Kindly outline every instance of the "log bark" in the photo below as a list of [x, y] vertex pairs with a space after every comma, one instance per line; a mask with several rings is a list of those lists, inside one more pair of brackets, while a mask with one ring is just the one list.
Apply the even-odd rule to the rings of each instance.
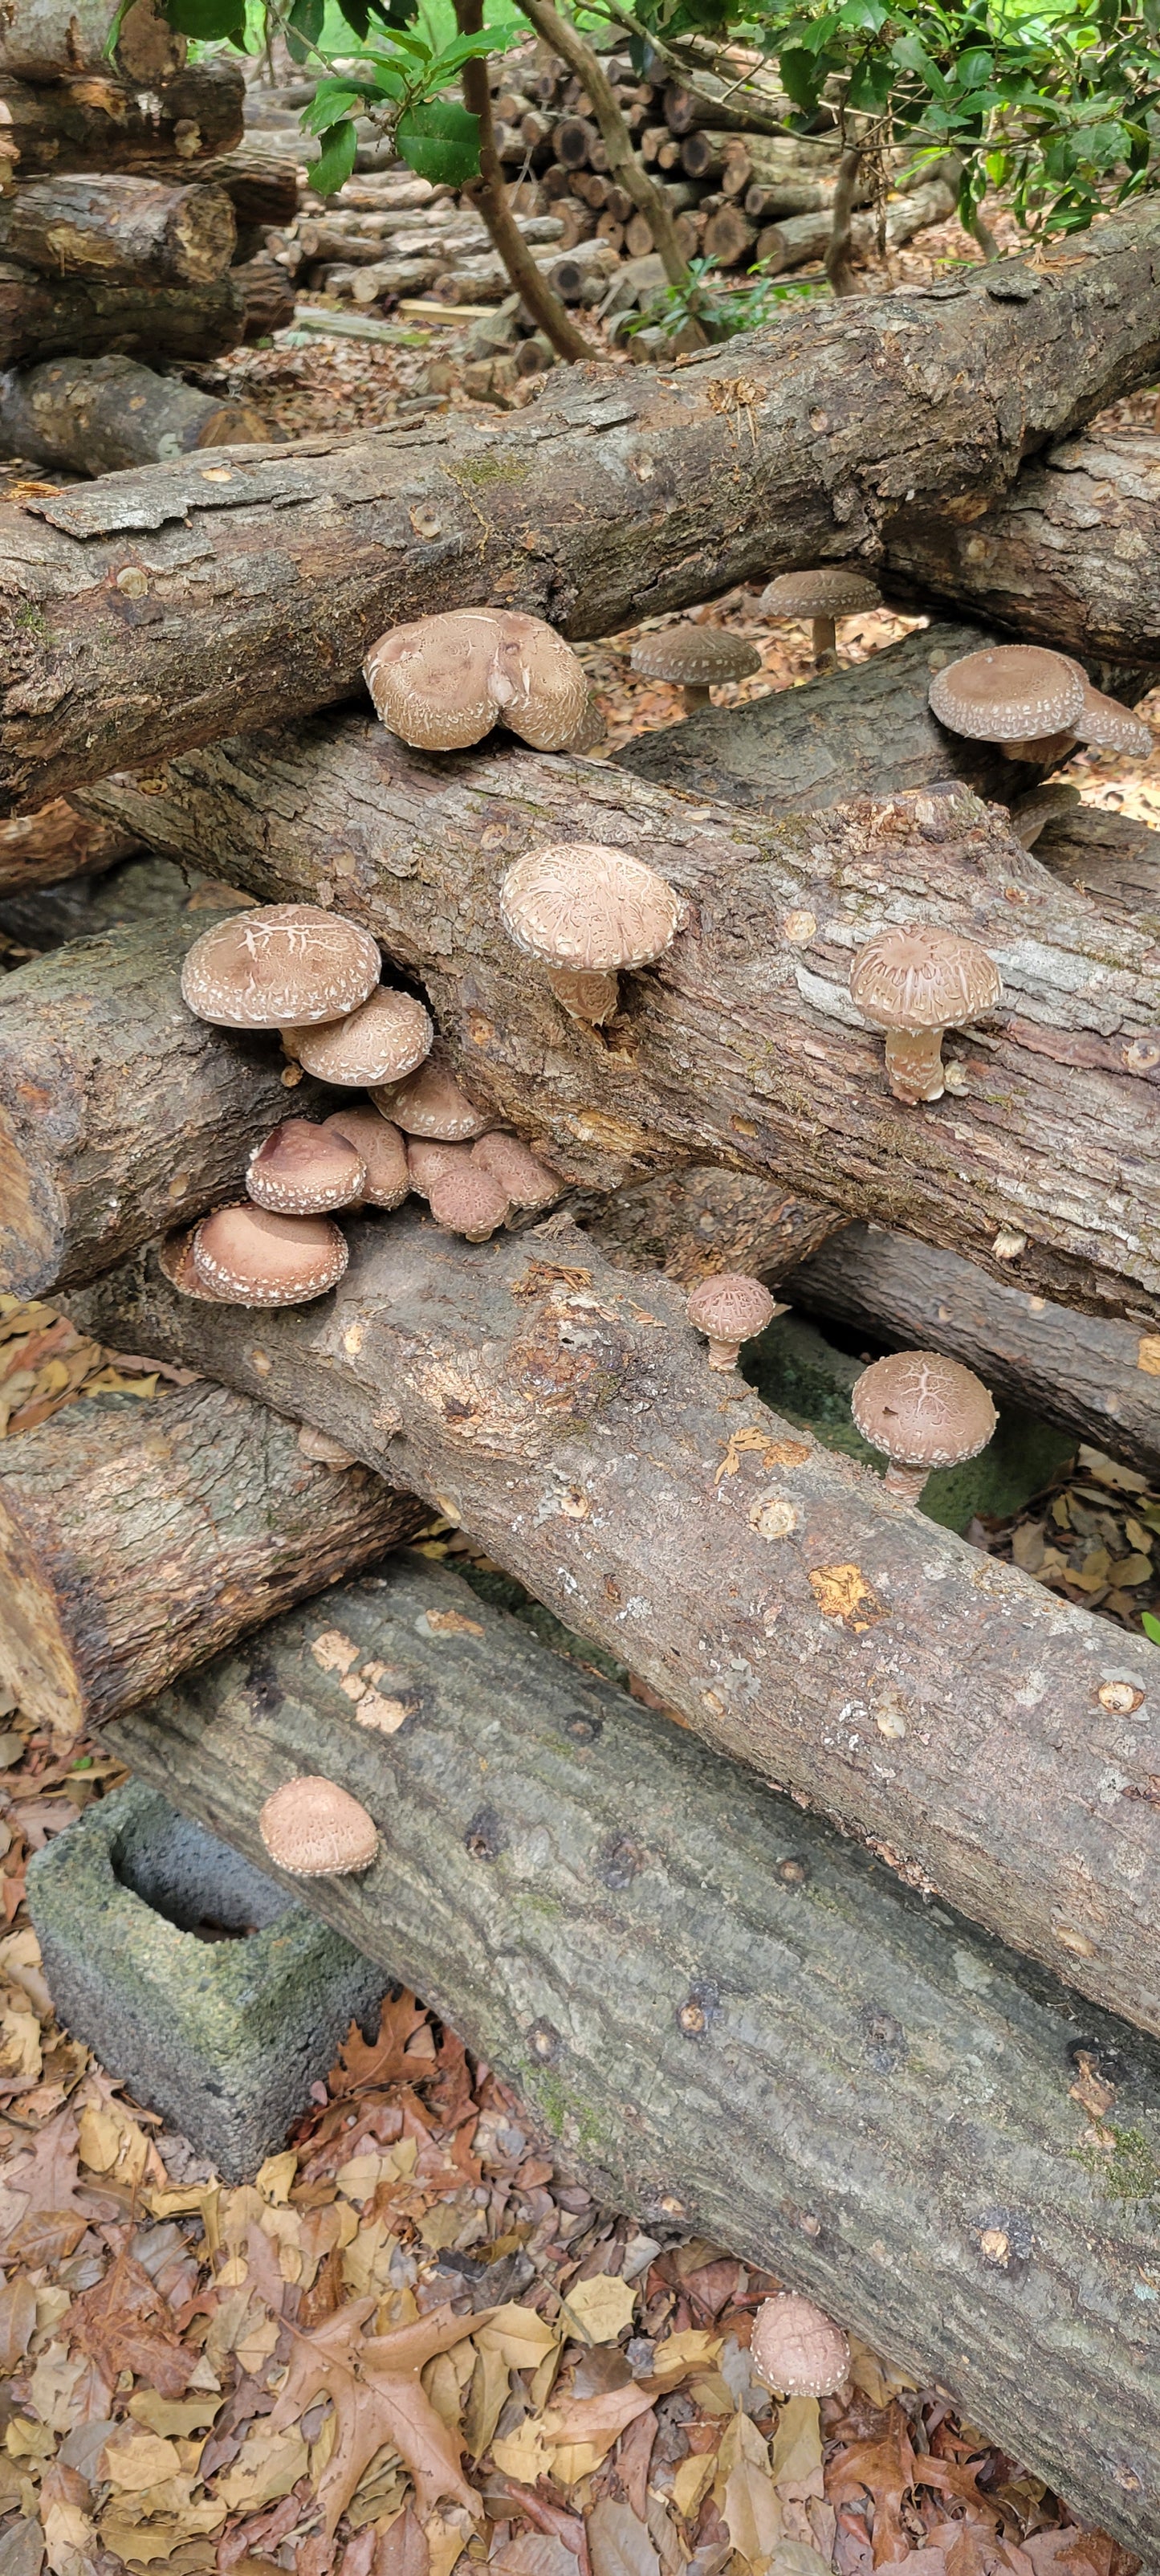
[[[77, 73], [100, 73], [105, 67], [111, 16], [108, 0], [74, 0], [62, 7], [61, 0], [13, 0], [0, 24], [0, 71], [31, 82], [53, 82]], [[151, 89], [180, 71], [186, 60], [186, 39], [167, 25], [153, 0], [136, 0], [120, 19], [114, 51], [114, 64], [126, 80]]]
[[[241, 337], [248, 341], [263, 339], [292, 324], [295, 311], [294, 286], [285, 269], [264, 252], [234, 267], [230, 274], [230, 281], [242, 304]], [[263, 436], [268, 444], [272, 435], [267, 428]]]
[[81, 815], [65, 799], [55, 800], [36, 814], [0, 822], [0, 895], [52, 886], [79, 875], [105, 870], [132, 853], [138, 845], [133, 836], [96, 818]]
[[[662, 2235], [676, 2223], [777, 2272], [913, 2371], [952, 2390], [965, 2415], [1086, 2514], [1153, 2561], [1160, 2532], [1160, 2468], [1148, 2335], [1133, 2288], [1153, 2259], [1146, 2214], [1095, 2179], [1077, 2060], [1086, 2054], [1119, 2085], [1110, 2117], [1123, 2128], [1151, 2109], [1160, 2075], [1154, 2048], [864, 1860], [846, 1841], [588, 1672], [578, 1671], [444, 1570], [409, 1556], [291, 1616], [111, 1729], [108, 1740], [135, 1773], [268, 1870], [255, 1823], [260, 1804], [286, 1778], [321, 1767], [381, 1820], [382, 1854], [367, 1878], [295, 1883], [295, 1894], [424, 1998], [518, 2090], [534, 2121], [599, 2195]], [[371, 1730], [340, 1688], [334, 1650], [351, 1665], [387, 1663], [412, 1712], [390, 1737]], [[1012, 2248], [989, 2262], [982, 2241], [993, 2226]]]
[[139, 348], [151, 357], [202, 358], [224, 353], [241, 340], [246, 316], [237, 271], [229, 271], [208, 285], [150, 285], [145, 282], [106, 283], [98, 276], [54, 278], [4, 259], [0, 263], [0, 365], [102, 353], [114, 345], [123, 350]]
[[615, 1270], [567, 1220], [473, 1248], [405, 1211], [384, 1225], [352, 1222], [348, 1273], [328, 1303], [256, 1315], [179, 1296], [146, 1254], [69, 1301], [71, 1313], [102, 1338], [188, 1364], [330, 1432], [365, 1463], [459, 1522], [548, 1608], [622, 1660], [713, 1745], [831, 1815], [888, 1861], [1111, 2008], [1151, 2030], [1160, 2029], [1160, 1929], [1151, 1802], [1159, 1667], [1151, 1645], [1047, 1598], [1029, 1576], [978, 1553], [885, 1492], [879, 1481], [792, 1431], [737, 1378], [713, 1375], [673, 1282]]
[[733, 1271], [775, 1280], [798, 1269], [835, 1231], [850, 1232], [834, 1212], [785, 1193], [755, 1177], [708, 1166], [664, 1174], [617, 1193], [603, 1205], [587, 1208], [581, 1199], [571, 1211], [599, 1245], [603, 1256], [617, 1267], [663, 1270], [669, 1277], [687, 1286], [715, 1272]]
[[4, 1596], [0, 1673], [25, 1715], [50, 1728], [58, 1745], [157, 1693], [193, 1664], [207, 1659], [303, 1596], [347, 1576], [416, 1532], [431, 1513], [360, 1466], [336, 1467], [313, 1462], [300, 1448], [297, 1425], [215, 1385], [200, 1382], [144, 1402], [132, 1397], [82, 1399], [34, 1431], [0, 1444], [0, 1581]]
[[1130, 920], [1160, 936], [1160, 834], [1135, 818], [1082, 804], [1049, 821], [1034, 844], [1037, 858], [1062, 880], [1088, 896], [1113, 918]]
[[[840, 211], [836, 188], [828, 211], [804, 212], [765, 226], [757, 236], [753, 258], [773, 276], [829, 255]], [[886, 215], [887, 250], [901, 246], [925, 228], [945, 220], [955, 210], [955, 193], [946, 182], [934, 181], [891, 200]], [[863, 292], [856, 271], [875, 254], [878, 235], [878, 215], [868, 213], [843, 219], [842, 250], [837, 270], [844, 281], [839, 292], [854, 296]], [[861, 201], [857, 175], [851, 180], [852, 195], [846, 205], [846, 217], [850, 217], [850, 205]]]
[[[197, 180], [205, 185], [223, 189], [232, 201], [239, 229], [252, 226], [282, 227], [295, 221], [299, 199], [298, 166], [292, 154], [279, 151], [248, 135], [237, 149], [195, 160], [193, 167]], [[172, 181], [174, 174], [173, 158], [135, 165], [139, 176]]]
[[186, 67], [157, 92], [124, 83], [105, 68], [38, 86], [0, 71], [0, 124], [17, 151], [20, 177], [58, 169], [119, 170], [164, 160], [171, 175], [195, 174], [200, 161], [235, 149], [243, 139], [244, 72], [237, 60], [215, 57]]
[[[203, 469], [181, 463], [4, 509], [0, 521], [8, 584], [12, 675], [4, 705], [0, 792], [25, 803], [185, 745], [335, 698], [354, 684], [369, 644], [387, 624], [439, 608], [495, 598], [542, 614], [571, 636], [598, 633], [798, 563], [870, 554], [908, 491], [926, 507], [1005, 489], [1026, 451], [1062, 434], [1160, 366], [1159, 210], [1149, 211], [1099, 228], [1085, 252], [1032, 279], [1028, 301], [995, 296], [991, 271], [953, 296], [918, 292], [796, 311], [746, 343], [746, 403], [738, 408], [736, 361], [726, 350], [699, 354], [671, 373], [554, 371], [538, 404], [508, 420], [297, 445], [293, 457], [254, 458], [208, 486]], [[127, 530], [145, 537], [163, 617], [145, 639], [127, 639], [104, 577], [123, 562]], [[20, 604], [33, 598], [44, 622], [33, 631], [17, 621]]]
[[27, 181], [0, 203], [0, 255], [56, 277], [75, 276], [111, 284], [204, 286], [217, 281], [232, 263], [238, 230], [231, 200], [224, 189], [153, 180], [125, 174], [93, 174]]
[[[503, 748], [441, 761], [409, 752], [369, 718], [332, 715], [192, 754], [145, 782], [108, 781], [84, 803], [159, 848], [212, 870], [227, 850], [233, 881], [264, 900], [319, 898], [366, 922], [391, 958], [425, 982], [437, 1022], [473, 1098], [542, 1145], [570, 1181], [606, 1191], [656, 1168], [711, 1161], [759, 1173], [785, 1190], [962, 1250], [994, 1273], [999, 1229], [1024, 1234], [1023, 1277], [1035, 1292], [1104, 1312], [1154, 1312], [1160, 1286], [1160, 981], [1148, 933], [1106, 920], [1086, 898], [1059, 884], [965, 788], [778, 819], [672, 796], [603, 765]], [[621, 982], [622, 1013], [603, 1039], [573, 1023], [501, 929], [498, 878], [523, 850], [570, 837], [629, 845], [666, 875], [690, 905], [688, 925], [656, 969]], [[1006, 996], [981, 1035], [947, 1035], [951, 1089], [917, 1115], [887, 1093], [881, 1036], [863, 1026], [848, 997], [855, 947], [884, 920], [958, 923], [998, 961]]]
[[9, 452], [40, 464], [68, 467], [90, 477], [210, 447], [270, 443], [270, 430], [253, 404], [214, 398], [174, 377], [163, 377], [124, 355], [111, 353], [97, 359], [60, 359], [22, 373], [10, 369], [0, 380], [0, 438]]

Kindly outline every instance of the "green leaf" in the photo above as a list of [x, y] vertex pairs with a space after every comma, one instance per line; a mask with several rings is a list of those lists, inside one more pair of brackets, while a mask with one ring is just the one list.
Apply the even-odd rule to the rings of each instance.
[[430, 101], [415, 104], [400, 118], [395, 135], [396, 149], [415, 173], [436, 183], [457, 187], [479, 172], [479, 119], [454, 102]]
[[431, 62], [427, 77], [428, 85], [433, 91], [447, 86], [467, 61], [505, 50], [497, 41], [497, 30], [489, 28], [476, 34], [456, 39]]
[[325, 0], [295, 0], [287, 22], [287, 30], [293, 30], [311, 47], [317, 46], [322, 35], [325, 18]]
[[322, 137], [322, 153], [310, 172], [310, 184], [313, 191], [324, 197], [329, 196], [349, 178], [354, 167], [358, 139], [353, 121], [345, 119], [328, 127]]
[[245, 0], [168, 0], [164, 14], [169, 24], [179, 32], [203, 41], [230, 40], [243, 49], [245, 40]]
[[1160, 1645], [1160, 1619], [1150, 1612], [1144, 1611], [1141, 1615], [1141, 1622], [1145, 1635], [1153, 1642]]

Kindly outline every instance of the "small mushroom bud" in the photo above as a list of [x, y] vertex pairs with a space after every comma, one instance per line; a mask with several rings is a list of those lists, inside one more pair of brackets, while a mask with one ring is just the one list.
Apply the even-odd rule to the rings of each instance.
[[890, 1461], [884, 1481], [887, 1489], [916, 1505], [933, 1468], [958, 1465], [980, 1453], [992, 1438], [998, 1418], [989, 1392], [973, 1372], [954, 1360], [930, 1352], [905, 1352], [890, 1355], [866, 1367], [852, 1389], [851, 1406], [854, 1423], [864, 1439]]
[[563, 1194], [566, 1185], [556, 1173], [539, 1161], [519, 1139], [503, 1133], [493, 1133], [483, 1137], [470, 1149], [472, 1161], [487, 1171], [503, 1190], [510, 1206], [523, 1211], [536, 1211], [549, 1206]]
[[302, 1877], [340, 1876], [361, 1873], [373, 1863], [379, 1848], [379, 1834], [370, 1813], [346, 1791], [324, 1777], [305, 1775], [284, 1784], [267, 1799], [258, 1814], [259, 1835], [272, 1862], [290, 1875]]
[[856, 959], [850, 975], [850, 995], [867, 1020], [886, 1031], [886, 1069], [892, 1094], [909, 1105], [937, 1100], [944, 1094], [942, 1042], [947, 1025], [962, 1025], [996, 1006], [1002, 996], [1002, 976], [985, 950], [959, 932], [932, 926], [882, 931], [865, 946]]
[[846, 2336], [813, 2302], [799, 2295], [784, 2293], [767, 2300], [757, 2312], [750, 2345], [751, 2374], [781, 2397], [801, 2396], [819, 2397], [834, 2393], [846, 2378], [851, 2357]]
[[652, 869], [622, 850], [592, 843], [553, 844], [525, 855], [506, 874], [500, 896], [501, 920], [515, 946], [547, 967], [551, 989], [571, 1017], [597, 1027], [612, 1018], [618, 1005], [618, 974], [656, 962], [665, 953], [682, 924], [684, 908], [674, 889]]
[[441, 1060], [429, 1058], [415, 1074], [392, 1090], [374, 1090], [371, 1095], [377, 1109], [408, 1135], [453, 1142], [465, 1142], [484, 1133], [490, 1123], [486, 1114], [476, 1109]]
[[722, 1273], [705, 1278], [694, 1287], [687, 1300], [686, 1313], [691, 1324], [709, 1337], [708, 1363], [712, 1369], [723, 1372], [736, 1368], [741, 1344], [763, 1331], [778, 1311], [776, 1302], [761, 1282], [744, 1274]]

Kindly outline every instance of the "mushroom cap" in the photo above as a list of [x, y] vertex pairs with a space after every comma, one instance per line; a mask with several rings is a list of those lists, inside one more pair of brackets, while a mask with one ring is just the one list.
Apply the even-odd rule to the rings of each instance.
[[270, 1796], [259, 1811], [258, 1823], [262, 1842], [271, 1860], [286, 1873], [303, 1877], [339, 1876], [363, 1871], [375, 1860], [380, 1842], [377, 1829], [368, 1811], [345, 1790], [323, 1777], [306, 1775], [287, 1782]]
[[206, 1302], [222, 1302], [214, 1290], [199, 1279], [194, 1266], [194, 1239], [197, 1229], [194, 1224], [180, 1229], [166, 1237], [158, 1248], [157, 1258], [160, 1271], [181, 1294]]
[[916, 1468], [956, 1465], [978, 1454], [987, 1445], [996, 1427], [997, 1415], [988, 1390], [969, 1368], [947, 1357], [927, 1352], [901, 1352], [876, 1361], [864, 1370], [852, 1389], [851, 1408], [855, 1425], [870, 1445], [898, 1464]]
[[805, 2297], [786, 2293], [769, 2299], [759, 2308], [754, 2324], [750, 2348], [751, 2371], [761, 2383], [786, 2396], [821, 2396], [833, 2393], [847, 2376], [850, 2357], [846, 2336], [823, 2311]]
[[927, 696], [935, 718], [960, 735], [995, 742], [1030, 741], [1062, 731], [1073, 732], [1082, 708], [1084, 683], [1069, 658], [1041, 647], [1017, 645], [980, 649], [934, 673]]
[[437, 1224], [472, 1241], [483, 1241], [504, 1222], [509, 1204], [507, 1193], [496, 1178], [469, 1158], [465, 1164], [452, 1167], [431, 1181], [428, 1194], [431, 1216]]
[[281, 904], [252, 908], [217, 921], [196, 940], [183, 961], [181, 995], [194, 1015], [216, 1025], [237, 1028], [296, 1027], [334, 1020], [359, 1007], [378, 983], [382, 963], [376, 941], [359, 925], [312, 904]]
[[533, 748], [555, 751], [572, 745], [589, 709], [590, 695], [585, 670], [568, 643], [546, 622], [521, 612], [505, 611], [500, 618], [501, 636], [489, 673], [490, 694], [499, 720]]
[[363, 671], [380, 719], [413, 748], [444, 751], [476, 743], [500, 721], [537, 749], [560, 749], [571, 741], [584, 713], [589, 691], [582, 665], [564, 640], [542, 620], [514, 611], [474, 608], [441, 613], [391, 630], [372, 646]]
[[408, 1137], [405, 1143], [406, 1159], [411, 1188], [417, 1195], [427, 1198], [434, 1183], [446, 1173], [471, 1162], [474, 1149], [469, 1144], [419, 1137]]
[[758, 603], [759, 614], [777, 618], [796, 619], [820, 617], [837, 617], [882, 606], [881, 590], [869, 576], [855, 568], [838, 565], [784, 574], [769, 582]]
[[358, 1088], [401, 1080], [424, 1060], [433, 1041], [433, 1024], [424, 1006], [405, 992], [379, 985], [360, 1006], [342, 1019], [311, 1029], [293, 1029], [294, 1052], [305, 1071], [326, 1082]]
[[428, 1059], [418, 1071], [380, 1102], [377, 1091], [371, 1094], [378, 1108], [407, 1134], [453, 1142], [465, 1141], [483, 1134], [489, 1123], [486, 1115], [475, 1108], [444, 1064]]
[[560, 1176], [543, 1163], [516, 1137], [502, 1133], [492, 1133], [481, 1138], [471, 1149], [471, 1160], [491, 1175], [505, 1192], [509, 1205], [523, 1210], [535, 1210], [549, 1205], [561, 1196], [566, 1186]]
[[313, 1300], [335, 1286], [347, 1267], [347, 1247], [339, 1228], [324, 1216], [290, 1216], [269, 1212], [248, 1202], [227, 1206], [202, 1219], [194, 1233], [192, 1252], [194, 1273], [201, 1287], [219, 1301], [250, 1307], [290, 1306]]
[[681, 922], [682, 905], [673, 888], [651, 868], [622, 850], [593, 843], [553, 844], [527, 854], [510, 868], [501, 887], [500, 908], [503, 925], [516, 947], [545, 964], [578, 972], [613, 972], [651, 964], [667, 950]]
[[1061, 656], [1079, 678], [1083, 693], [1083, 706], [1073, 728], [1078, 739], [1088, 746], [1118, 751], [1133, 757], [1149, 757], [1155, 745], [1151, 727], [1130, 709], [1095, 688], [1080, 663], [1070, 656]]
[[686, 1303], [686, 1312], [691, 1325], [715, 1340], [742, 1343], [764, 1330], [776, 1311], [775, 1300], [759, 1280], [744, 1274], [720, 1273], [704, 1278], [691, 1290]]
[[373, 1106], [358, 1104], [335, 1112], [323, 1123], [324, 1131], [331, 1131], [348, 1141], [362, 1161], [366, 1174], [356, 1203], [389, 1210], [399, 1206], [407, 1196], [411, 1185], [402, 1133]]
[[365, 1164], [353, 1141], [303, 1119], [280, 1122], [251, 1153], [246, 1174], [246, 1193], [259, 1207], [288, 1215], [317, 1214], [353, 1204], [361, 1197], [366, 1177]]
[[884, 1029], [915, 1033], [964, 1023], [997, 1004], [1002, 994], [1002, 977], [987, 952], [961, 933], [935, 926], [919, 926], [909, 929], [890, 929], [877, 934], [860, 952], [850, 973], [850, 993], [867, 1020]]
[[591, 751], [606, 735], [607, 725], [597, 697], [590, 689], [577, 727], [565, 747], [578, 755], [583, 755]]
[[688, 624], [660, 630], [641, 638], [631, 651], [631, 668], [643, 675], [682, 686], [711, 686], [739, 680], [762, 668], [761, 652], [751, 641], [726, 628]]

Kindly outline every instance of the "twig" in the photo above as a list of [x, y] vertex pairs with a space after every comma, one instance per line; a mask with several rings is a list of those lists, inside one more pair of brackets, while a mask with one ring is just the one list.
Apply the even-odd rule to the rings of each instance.
[[[568, 64], [589, 96], [608, 157], [609, 171], [632, 199], [648, 223], [669, 284], [681, 289], [687, 282], [687, 261], [681, 250], [668, 202], [634, 153], [628, 129], [613, 90], [598, 57], [570, 21], [561, 16], [551, 0], [520, 0], [521, 9], [543, 41]], [[702, 342], [707, 338], [699, 323], [692, 323]]]

